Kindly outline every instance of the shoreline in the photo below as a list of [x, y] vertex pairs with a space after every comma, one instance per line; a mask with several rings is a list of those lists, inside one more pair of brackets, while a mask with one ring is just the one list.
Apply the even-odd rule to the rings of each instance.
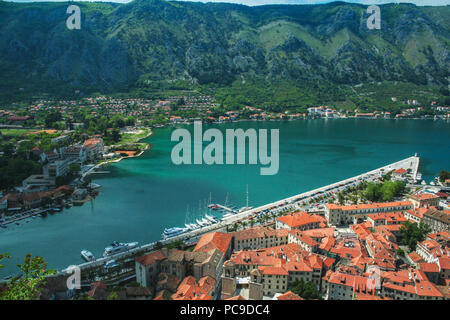
[[[340, 117], [318, 118], [311, 118], [305, 117], [307, 118], [285, 119], [242, 119], [222, 121], [213, 121], [209, 122], [205, 121], [202, 121], [202, 124], [223, 124], [239, 122], [275, 122], [277, 121], [282, 122], [286, 122], [306, 120], [337, 120], [341, 119], [358, 120], [410, 120], [433, 121], [446, 121], [450, 120], [450, 119], [440, 119], [428, 118], [424, 119], [420, 118], [386, 118], [382, 117], [378, 118], [368, 118], [346, 117]], [[165, 128], [170, 126], [185, 125], [192, 125], [195, 121], [185, 121], [187, 122], [170, 123], [156, 127], [156, 129]]]
[[[95, 169], [100, 168], [105, 165], [111, 164], [113, 163], [117, 163], [125, 159], [131, 158], [135, 158], [139, 157], [144, 154], [144, 153], [150, 149], [150, 144], [148, 143], [143, 143], [145, 145], [144, 149], [139, 152], [139, 153], [132, 156], [121, 156], [120, 158], [108, 160], [98, 163], [91, 168], [86, 172], [84, 173], [80, 179], [83, 182], [84, 178], [92, 174], [95, 174]], [[153, 130], [151, 129], [150, 129], [147, 135], [143, 137], [138, 139], [135, 143], [142, 143], [140, 141], [148, 138], [153, 134]]]

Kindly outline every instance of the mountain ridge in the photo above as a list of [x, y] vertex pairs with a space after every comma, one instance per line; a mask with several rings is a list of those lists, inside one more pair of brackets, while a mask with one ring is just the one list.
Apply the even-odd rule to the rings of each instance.
[[[367, 6], [340, 2], [320, 5], [271, 5], [255, 7], [234, 4], [181, 2], [158, 0], [136, 0], [126, 4], [106, 3], [0, 3], [0, 54], [2, 61], [0, 68], [0, 92], [25, 87], [35, 90], [59, 90], [77, 88], [86, 91], [107, 91], [126, 90], [144, 81], [185, 80], [200, 84], [229, 85], [238, 79], [258, 79], [271, 82], [282, 81], [310, 82], [327, 81], [336, 84], [354, 84], [375, 81], [401, 81], [424, 85], [447, 86], [450, 68], [449, 33], [450, 7], [418, 7], [410, 4], [381, 5], [382, 30], [367, 30]], [[82, 13], [81, 30], [68, 30], [65, 25], [68, 15], [66, 9], [69, 4], [79, 5]]]

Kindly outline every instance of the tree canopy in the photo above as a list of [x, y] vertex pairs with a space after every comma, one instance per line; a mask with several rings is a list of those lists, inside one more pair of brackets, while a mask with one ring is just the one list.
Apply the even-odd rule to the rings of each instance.
[[402, 244], [407, 245], [410, 251], [414, 251], [416, 248], [418, 242], [424, 241], [426, 235], [431, 232], [431, 228], [426, 224], [422, 223], [418, 224], [414, 222], [408, 221], [404, 221], [401, 227], [400, 231], [402, 238]]
[[[36, 256], [32, 258], [30, 253], [25, 256], [24, 264], [17, 264], [21, 272], [20, 275], [13, 277], [10, 281], [6, 283], [6, 288], [0, 291], [0, 300], [32, 300], [38, 298], [42, 287], [46, 282], [45, 278], [50, 275], [55, 273], [55, 270], [47, 270], [47, 264], [42, 257]], [[0, 255], [0, 261], [4, 258], [10, 258], [7, 254]]]

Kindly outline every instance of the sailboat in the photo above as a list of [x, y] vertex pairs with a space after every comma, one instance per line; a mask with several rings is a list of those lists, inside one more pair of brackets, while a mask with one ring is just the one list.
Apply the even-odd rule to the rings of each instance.
[[192, 230], [192, 228], [191, 224], [188, 224], [187, 222], [189, 219], [189, 206], [188, 204], [185, 218], [185, 227], [190, 230]]
[[249, 207], [249, 199], [248, 184], [246, 186], [246, 206], [239, 209], [239, 213], [252, 209], [254, 207]]

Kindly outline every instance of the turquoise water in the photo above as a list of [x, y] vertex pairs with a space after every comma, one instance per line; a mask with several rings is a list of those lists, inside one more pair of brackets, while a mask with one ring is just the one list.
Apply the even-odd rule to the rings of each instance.
[[238, 206], [244, 206], [246, 199], [245, 190], [248, 183], [250, 205], [256, 206], [341, 180], [413, 155], [416, 151], [421, 158], [421, 171], [427, 181], [437, 175], [442, 168], [450, 169], [450, 122], [439, 121], [337, 119], [323, 120], [305, 120], [282, 122], [244, 122], [220, 125], [204, 126], [204, 130], [214, 127], [224, 130], [228, 128], [263, 128], [280, 130], [280, 166], [278, 174], [273, 176], [260, 176], [260, 165], [187, 165], [176, 166], [172, 164], [170, 156], [173, 143], [169, 140], [173, 128], [158, 129], [148, 140], [153, 146], [152, 150], [135, 159], [128, 159], [106, 167], [110, 174], [94, 176], [94, 181], [102, 185], [100, 195], [92, 202], [80, 207], [74, 207], [46, 218], [38, 218], [19, 226], [13, 225], [0, 230], [0, 252], [9, 252], [12, 258], [4, 263], [6, 267], [0, 272], [0, 277], [17, 272], [16, 264], [21, 262], [27, 252], [45, 257], [51, 268], [61, 268], [82, 262], [80, 255], [82, 249], [89, 249], [97, 256], [101, 255], [105, 246], [115, 240], [126, 242], [135, 241], [146, 243], [158, 240], [164, 227], [183, 226], [188, 206], [191, 216], [199, 212], [199, 200], [202, 206], [212, 195], [212, 202], [224, 203], [228, 192], [230, 202]]

